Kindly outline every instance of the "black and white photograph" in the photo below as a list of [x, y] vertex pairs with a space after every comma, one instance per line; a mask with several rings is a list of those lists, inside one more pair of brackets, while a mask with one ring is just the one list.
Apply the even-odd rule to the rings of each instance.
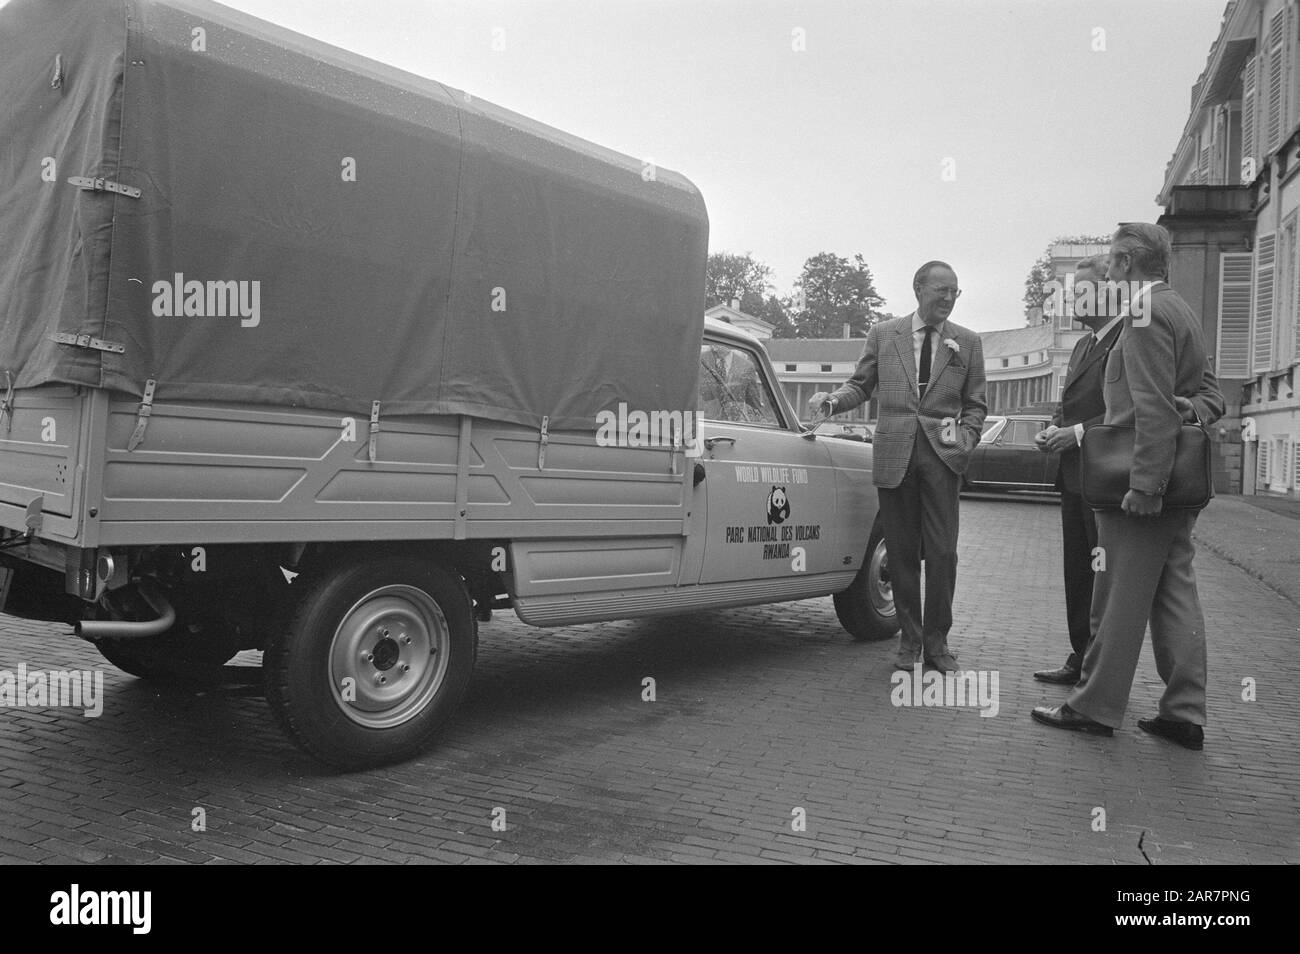
[[[0, 0], [0, 863], [51, 867], [24, 922], [147, 936], [169, 904], [147, 891], [115, 891], [113, 866], [147, 887], [158, 865], [1101, 865], [1079, 927], [1212, 929], [1223, 940], [1252, 925], [1254, 872], [1300, 861], [1300, 0]], [[1234, 866], [1206, 878], [1144, 872], [1159, 866]], [[1048, 922], [1069, 893], [1037, 889]]]

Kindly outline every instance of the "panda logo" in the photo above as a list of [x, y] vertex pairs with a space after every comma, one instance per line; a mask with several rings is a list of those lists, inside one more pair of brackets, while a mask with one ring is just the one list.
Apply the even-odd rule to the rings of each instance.
[[768, 524], [781, 524], [788, 518], [791, 508], [786, 493], [786, 487], [778, 487], [774, 485], [768, 497], [768, 509], [767, 520]]

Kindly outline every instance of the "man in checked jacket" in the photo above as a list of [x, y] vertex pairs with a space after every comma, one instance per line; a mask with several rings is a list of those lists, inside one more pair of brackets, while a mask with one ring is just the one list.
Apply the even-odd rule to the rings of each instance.
[[[907, 671], [922, 660], [945, 673], [959, 668], [947, 644], [956, 578], [960, 480], [980, 439], [986, 413], [984, 360], [979, 335], [947, 320], [961, 293], [954, 270], [944, 262], [931, 261], [917, 271], [912, 282], [918, 308], [911, 315], [872, 326], [854, 375], [833, 393], [819, 392], [810, 399], [812, 411], [826, 416], [847, 411], [877, 395], [880, 413], [873, 443], [873, 479], [878, 491], [891, 583], [901, 631], [895, 667]], [[922, 613], [920, 575], [922, 558], [925, 562], [926, 596]]]

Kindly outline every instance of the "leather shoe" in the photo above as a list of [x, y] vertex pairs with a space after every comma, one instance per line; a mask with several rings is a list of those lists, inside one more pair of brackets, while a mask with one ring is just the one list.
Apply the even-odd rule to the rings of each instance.
[[1054, 670], [1045, 670], [1033, 672], [1033, 678], [1042, 682], [1060, 685], [1074, 685], [1081, 675], [1081, 671], [1066, 665]]
[[1165, 738], [1190, 750], [1199, 751], [1203, 749], [1204, 732], [1201, 726], [1188, 722], [1172, 720], [1157, 716], [1156, 718], [1138, 720], [1138, 727], [1150, 734]]
[[1109, 737], [1113, 735], [1113, 728], [1092, 720], [1070, 708], [1067, 703], [1052, 707], [1039, 706], [1032, 709], [1031, 716], [1035, 721], [1057, 728], [1084, 732]]
[[920, 662], [920, 658], [919, 654], [914, 654], [904, 651], [900, 651], [896, 656], [894, 663], [894, 668], [902, 671], [911, 672], [916, 664]]
[[926, 664], [943, 673], [959, 671], [955, 655], [949, 653], [945, 653], [935, 657], [926, 657], [925, 662]]

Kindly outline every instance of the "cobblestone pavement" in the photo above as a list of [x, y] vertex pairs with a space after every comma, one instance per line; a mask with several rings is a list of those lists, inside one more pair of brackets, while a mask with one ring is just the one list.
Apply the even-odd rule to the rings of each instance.
[[[1058, 664], [1065, 654], [1057, 511], [1052, 501], [970, 499], [963, 502], [961, 559], [952, 645], [963, 665], [999, 674], [999, 712], [986, 719], [977, 708], [895, 707], [891, 702], [891, 644], [855, 644], [839, 629], [830, 598], [672, 618], [536, 630], [503, 613], [482, 628], [478, 667], [466, 702], [433, 752], [402, 765], [351, 775], [330, 775], [300, 753], [274, 728], [255, 668], [232, 666], [218, 688], [162, 691], [113, 669], [62, 627], [0, 617], [0, 670], [104, 667], [103, 715], [86, 719], [78, 709], [0, 709], [0, 860], [63, 862], [576, 862], [1094, 862], [1153, 863], [1300, 862], [1300, 721], [1294, 704], [1300, 612], [1281, 595], [1209, 551], [1198, 554], [1197, 568], [1211, 636], [1209, 724], [1204, 753], [1191, 753], [1140, 733], [1134, 721], [1154, 711], [1160, 685], [1147, 645], [1124, 726], [1112, 740], [1064, 733], [1031, 722], [1031, 706], [1063, 697], [1063, 690], [1033, 682], [1032, 670]], [[1242, 701], [1242, 679], [1256, 680], [1257, 700]], [[643, 678], [655, 679], [656, 702], [642, 701]], [[1097, 807], [1105, 810], [1105, 831], [1093, 831]], [[207, 830], [194, 831], [199, 808]]]

